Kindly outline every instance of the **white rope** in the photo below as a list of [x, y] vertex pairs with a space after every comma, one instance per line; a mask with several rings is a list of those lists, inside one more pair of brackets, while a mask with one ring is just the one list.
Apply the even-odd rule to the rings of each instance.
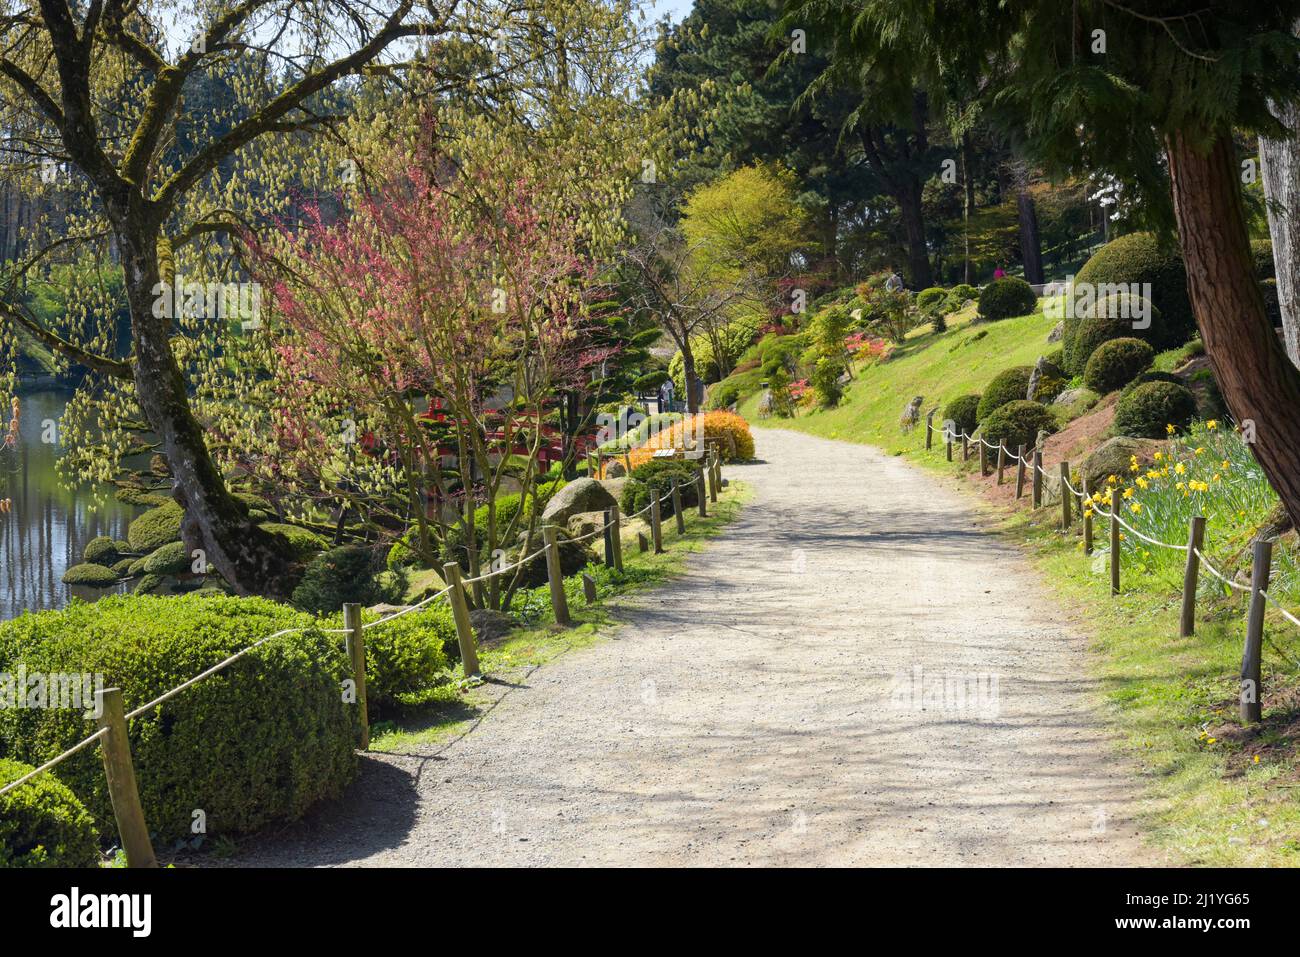
[[[424, 599], [418, 603], [401, 610], [383, 618], [362, 625], [363, 630], [382, 625], [402, 616], [416, 611], [449, 593], [452, 586], [447, 586], [441, 591]], [[341, 633], [348, 633], [350, 629], [342, 629], [329, 632], [334, 634]]]
[[1216, 569], [1206, 556], [1198, 549], [1193, 550], [1205, 567], [1212, 575], [1228, 586], [1242, 592], [1249, 593], [1252, 589], [1249, 587], [1228, 579]]
[[1282, 616], [1300, 628], [1300, 618], [1298, 618], [1271, 597], [1264, 589], [1259, 592], [1263, 598], [1277, 609]]
[[104, 736], [108, 733], [108, 729], [103, 728], [44, 764], [21, 777], [0, 788], [0, 796], [16, 788], [42, 773], [49, 770]]
[[1157, 546], [1180, 551], [1187, 551], [1187, 546], [1171, 544], [1160, 541], [1147, 536], [1133, 527], [1120, 516], [1114, 516], [1118, 523], [1140, 539]]

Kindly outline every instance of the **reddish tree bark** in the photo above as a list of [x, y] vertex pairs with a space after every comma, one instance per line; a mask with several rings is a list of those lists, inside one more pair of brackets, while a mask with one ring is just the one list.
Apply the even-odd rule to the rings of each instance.
[[1198, 150], [1183, 132], [1171, 135], [1166, 142], [1179, 236], [1187, 267], [1189, 294], [1206, 349], [1227, 406], [1238, 423], [1254, 422], [1252, 451], [1294, 523], [1300, 521], [1300, 371], [1292, 365], [1269, 320], [1251, 256], [1236, 155], [1230, 134], [1221, 132], [1208, 151]]

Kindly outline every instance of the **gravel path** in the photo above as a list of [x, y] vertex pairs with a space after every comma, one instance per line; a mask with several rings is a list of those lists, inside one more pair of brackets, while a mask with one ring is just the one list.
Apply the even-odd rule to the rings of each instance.
[[[1017, 551], [980, 530], [963, 499], [905, 464], [869, 448], [765, 429], [758, 433], [760, 463], [728, 470], [757, 489], [753, 503], [671, 586], [635, 600], [614, 638], [554, 660], [508, 692], [471, 735], [426, 756], [364, 758], [362, 777], [343, 800], [240, 854], [235, 865], [1123, 865], [1158, 863], [1132, 825], [1136, 784], [1100, 726], [1082, 638], [1044, 596]], [[952, 694], [931, 691], [947, 677]]]

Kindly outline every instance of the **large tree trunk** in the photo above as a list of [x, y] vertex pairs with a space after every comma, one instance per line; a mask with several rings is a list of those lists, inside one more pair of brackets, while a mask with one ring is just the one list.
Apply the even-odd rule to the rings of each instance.
[[699, 405], [697, 398], [695, 385], [696, 373], [695, 357], [690, 346], [690, 335], [683, 337], [681, 349], [683, 360], [683, 377], [686, 394], [685, 398], [687, 411], [692, 414], [699, 412]]
[[1228, 408], [1241, 426], [1253, 423], [1253, 452], [1293, 522], [1300, 521], [1300, 372], [1289, 360], [1268, 319], [1251, 255], [1232, 136], [1222, 132], [1208, 153], [1197, 152], [1182, 133], [1170, 136], [1166, 143], [1180, 240], [1187, 267], [1189, 293], [1206, 350]]
[[1298, 136], [1280, 141], [1261, 137], [1259, 142], [1263, 191], [1268, 201], [1268, 217], [1276, 274], [1277, 289], [1287, 351], [1293, 363], [1300, 367], [1300, 288], [1300, 104], [1291, 104], [1273, 110], [1278, 119]]
[[188, 549], [203, 549], [205, 559], [239, 594], [289, 595], [297, 578], [287, 542], [258, 528], [249, 518], [247, 509], [230, 494], [205, 445], [202, 428], [191, 412], [184, 378], [169, 346], [172, 319], [152, 315], [159, 272], [156, 242], [150, 230], [129, 226], [117, 229], [123, 260], [135, 351], [134, 376], [137, 400], [159, 440], [173, 476], [173, 496], [185, 511], [184, 538]]
[[974, 163], [974, 155], [969, 133], [963, 133], [961, 140], [961, 149], [964, 184], [963, 225], [963, 282], [969, 285], [972, 281], [972, 265], [970, 255], [969, 222], [976, 209], [976, 200], [973, 167]]
[[899, 205], [907, 244], [909, 281], [914, 289], [919, 290], [933, 286], [933, 278], [926, 241], [922, 203], [922, 184], [918, 177], [910, 172], [900, 175], [900, 187], [894, 195]]
[[1027, 186], [1019, 190], [1017, 199], [1021, 249], [1025, 279], [1031, 284], [1044, 284], [1040, 233], [1033, 198]]

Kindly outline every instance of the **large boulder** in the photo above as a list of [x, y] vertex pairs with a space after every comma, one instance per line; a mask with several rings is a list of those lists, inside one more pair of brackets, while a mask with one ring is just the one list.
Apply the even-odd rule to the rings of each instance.
[[1116, 475], [1122, 480], [1129, 475], [1132, 457], [1136, 455], [1140, 465], [1144, 467], [1152, 462], [1153, 446], [1151, 442], [1125, 436], [1117, 436], [1104, 442], [1089, 454], [1082, 465], [1082, 476], [1086, 477], [1090, 488], [1095, 491], [1103, 488], [1109, 475]]
[[581, 478], [571, 482], [559, 491], [551, 498], [542, 514], [542, 523], [564, 527], [573, 516], [588, 512], [603, 511], [608, 508], [617, 507], [618, 502], [598, 481], [588, 478]]

